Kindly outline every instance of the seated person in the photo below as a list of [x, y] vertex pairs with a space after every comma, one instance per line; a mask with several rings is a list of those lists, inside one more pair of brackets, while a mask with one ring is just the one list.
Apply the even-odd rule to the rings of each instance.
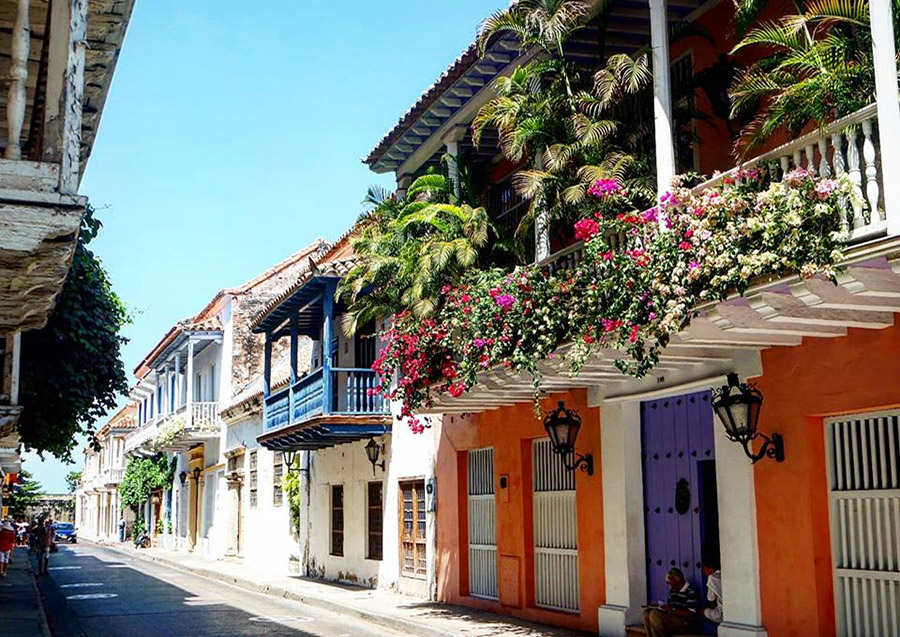
[[699, 603], [699, 596], [686, 580], [681, 569], [673, 568], [668, 571], [666, 581], [670, 588], [668, 598], [664, 606], [650, 606], [644, 611], [643, 621], [648, 637], [669, 637], [689, 630], [696, 616]]
[[703, 615], [708, 619], [718, 624], [722, 622], [723, 613], [722, 604], [722, 593], [721, 572], [718, 562], [711, 559], [704, 560], [701, 571], [707, 576], [707, 601], [703, 610]]

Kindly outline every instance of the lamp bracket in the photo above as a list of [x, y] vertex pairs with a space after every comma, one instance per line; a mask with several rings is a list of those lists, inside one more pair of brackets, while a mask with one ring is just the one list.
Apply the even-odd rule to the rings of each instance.
[[[567, 470], [572, 471], [579, 469], [584, 472], [586, 472], [588, 476], [592, 476], [594, 472], [593, 462], [593, 458], [591, 454], [581, 455], [580, 454], [576, 455], [574, 453], [563, 456], [563, 465]], [[569, 458], [573, 456], [575, 456], [570, 463]]]
[[783, 437], [777, 433], [773, 433], [771, 437], [759, 432], [754, 438], [760, 437], [765, 441], [756, 454], [751, 451], [751, 443], [753, 439], [743, 440], [740, 441], [745, 452], [752, 464], [756, 464], [760, 460], [766, 457], [774, 459], [777, 462], [783, 462], [785, 458], [784, 445]]

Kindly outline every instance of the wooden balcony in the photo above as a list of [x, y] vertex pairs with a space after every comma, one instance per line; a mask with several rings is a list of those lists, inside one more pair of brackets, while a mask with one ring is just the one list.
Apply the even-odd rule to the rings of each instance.
[[46, 323], [67, 274], [87, 199], [77, 194], [133, 6], [133, 0], [0, 0], [0, 23], [6, 36], [0, 39], [0, 78], [6, 81], [0, 99], [0, 217], [4, 228], [0, 242], [0, 334], [41, 327]]
[[389, 405], [380, 394], [374, 393], [378, 386], [377, 376], [372, 369], [344, 368], [329, 369], [329, 382], [327, 382], [321, 367], [307, 375], [294, 384], [269, 396], [265, 402], [265, 432], [296, 424], [302, 424], [322, 416], [332, 418], [346, 416], [384, 416], [389, 414]]

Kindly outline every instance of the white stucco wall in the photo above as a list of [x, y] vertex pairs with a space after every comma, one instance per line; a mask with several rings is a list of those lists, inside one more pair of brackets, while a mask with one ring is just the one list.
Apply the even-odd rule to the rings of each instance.
[[[289, 572], [292, 568], [296, 570], [299, 560], [297, 539], [291, 531], [287, 500], [284, 496], [282, 506], [274, 506], [274, 453], [260, 446], [256, 441], [262, 430], [261, 414], [227, 425], [225, 447], [227, 452], [240, 447], [245, 447], [242, 463], [244, 479], [241, 488], [241, 554], [246, 564], [254, 569], [279, 573]], [[234, 513], [231, 507], [227, 483], [223, 479], [220, 491], [221, 505], [219, 518], [226, 535], [230, 530], [231, 517]], [[254, 449], [257, 453], [257, 505], [254, 509], [250, 507], [250, 454]]]

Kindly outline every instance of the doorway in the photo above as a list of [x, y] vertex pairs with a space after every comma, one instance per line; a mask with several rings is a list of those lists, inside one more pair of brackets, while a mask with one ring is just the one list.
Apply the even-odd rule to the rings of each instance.
[[664, 601], [669, 594], [665, 579], [669, 569], [675, 567], [681, 569], [689, 583], [705, 598], [704, 579], [700, 569], [702, 560], [719, 561], [719, 543], [713, 417], [710, 391], [682, 395], [641, 402], [641, 430], [647, 570], [648, 602]]

